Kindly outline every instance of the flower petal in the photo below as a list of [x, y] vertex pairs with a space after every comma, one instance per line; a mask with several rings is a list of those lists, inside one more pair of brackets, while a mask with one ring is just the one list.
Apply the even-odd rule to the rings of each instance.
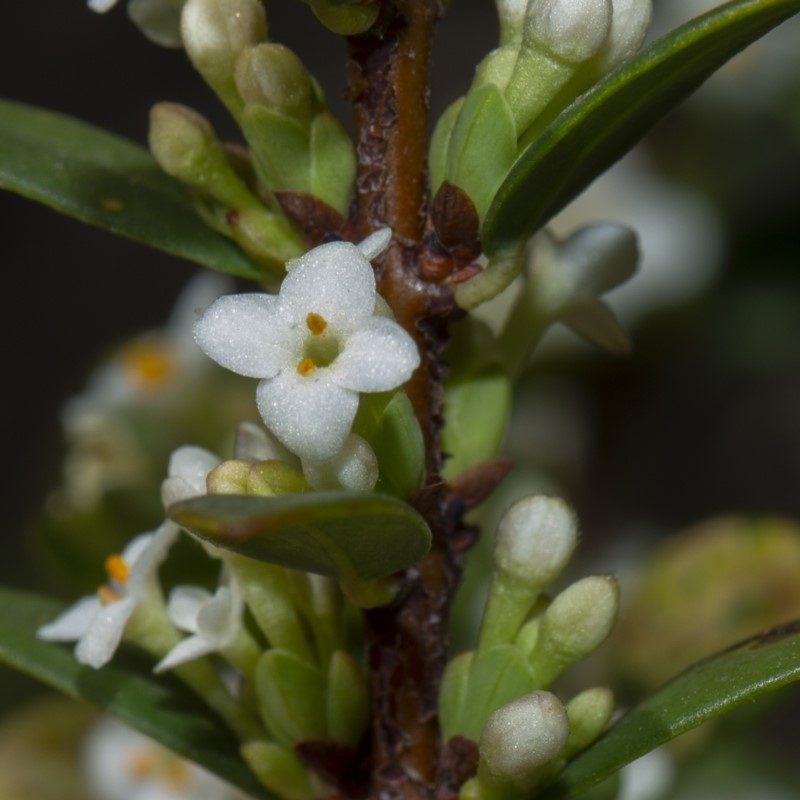
[[374, 488], [379, 476], [379, 465], [374, 452], [370, 446], [361, 436], [350, 433], [342, 448], [334, 457], [323, 462], [303, 462], [303, 473], [314, 489], [337, 489], [341, 488], [352, 491], [370, 491]]
[[392, 237], [392, 229], [387, 227], [378, 230], [374, 232], [361, 241], [357, 246], [368, 260], [371, 261], [382, 253], [388, 246]]
[[227, 369], [247, 377], [266, 378], [273, 377], [287, 360], [287, 348], [291, 351], [296, 337], [281, 315], [277, 298], [271, 295], [255, 293], [251, 294], [229, 295], [217, 299], [196, 323], [194, 330], [195, 341], [208, 356]]
[[199, 609], [197, 620], [197, 625], [199, 633], [207, 640], [214, 643], [216, 648], [224, 646], [234, 635], [239, 621], [234, 599], [231, 590], [225, 586], [220, 586], [210, 600]]
[[257, 389], [257, 402], [260, 413], [266, 424], [283, 444], [303, 459], [319, 461], [332, 457], [341, 447], [350, 430], [358, 405], [358, 394], [331, 381], [331, 368], [321, 368], [305, 378], [293, 370], [284, 372], [275, 379], [261, 382]]
[[[166, 520], [158, 529], [151, 534], [146, 534], [136, 538], [123, 552], [123, 558], [130, 564], [130, 570], [126, 584], [126, 591], [132, 595], [138, 595], [143, 592], [148, 582], [154, 578], [156, 570], [166, 558], [168, 551], [180, 533], [180, 528], [170, 520]], [[128, 551], [133, 548], [134, 544], [139, 548], [132, 558], [128, 557]], [[145, 546], [141, 547], [139, 540], [145, 536], [149, 536]]]
[[334, 379], [340, 386], [359, 392], [374, 392], [390, 390], [405, 383], [419, 364], [420, 358], [416, 345], [408, 333], [395, 321], [382, 317], [371, 317], [359, 322], [357, 328], [347, 337], [342, 351], [333, 365]]
[[78, 662], [98, 669], [110, 661], [122, 638], [125, 626], [136, 606], [136, 597], [127, 597], [119, 601], [110, 603], [99, 608], [90, 626], [79, 642], [74, 652]]
[[167, 607], [167, 612], [171, 622], [181, 630], [192, 633], [198, 633], [198, 617], [204, 604], [210, 601], [212, 594], [205, 589], [195, 586], [178, 586], [173, 589], [170, 594]]
[[280, 303], [287, 316], [304, 324], [308, 312], [315, 312], [334, 325], [349, 327], [349, 321], [369, 316], [373, 313], [376, 295], [374, 274], [370, 263], [356, 246], [346, 242], [332, 242], [315, 248], [299, 258], [284, 280], [280, 292]]
[[37, 630], [37, 637], [46, 641], [66, 642], [79, 640], [89, 628], [92, 621], [102, 607], [97, 596], [90, 595], [80, 599], [49, 623], [42, 626]]
[[167, 508], [177, 502], [199, 496], [203, 496], [207, 493], [206, 480], [208, 473], [222, 461], [215, 455], [206, 449], [195, 446], [182, 446], [175, 450], [171, 455], [168, 468], [168, 477], [162, 483], [161, 490], [162, 504]]
[[183, 640], [173, 647], [153, 668], [153, 673], [159, 673], [173, 668], [187, 662], [212, 653], [217, 649], [216, 645], [200, 636], [194, 635]]

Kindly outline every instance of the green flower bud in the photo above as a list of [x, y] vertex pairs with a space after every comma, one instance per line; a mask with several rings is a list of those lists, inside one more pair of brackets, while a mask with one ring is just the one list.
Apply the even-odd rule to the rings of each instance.
[[310, 486], [300, 471], [285, 463], [277, 460], [269, 460], [254, 463], [246, 460], [229, 460], [221, 463], [207, 475], [207, 484], [209, 493], [224, 494], [242, 494], [264, 496], [280, 496], [309, 490]]
[[522, 39], [527, 9], [530, 0], [495, 0], [499, 23], [500, 33], [500, 39], [499, 43], [501, 46], [513, 43], [519, 44]]
[[538, 685], [547, 686], [570, 664], [580, 660], [595, 650], [608, 636], [616, 619], [619, 607], [619, 591], [617, 581], [611, 576], [589, 576], [574, 583], [557, 596], [542, 616], [536, 641], [530, 660]]
[[481, 626], [479, 648], [513, 640], [543, 588], [563, 571], [577, 543], [577, 520], [562, 500], [538, 496], [526, 498], [518, 502], [508, 510], [498, 525], [494, 554], [495, 567], [486, 610]]
[[219, 142], [210, 123], [201, 115], [188, 107], [173, 103], [162, 102], [153, 106], [150, 113], [149, 146], [154, 157], [164, 171], [201, 193], [211, 197], [225, 207], [239, 210], [263, 208], [259, 200], [251, 193], [232, 167], [225, 151]]
[[234, 74], [237, 89], [244, 103], [261, 105], [306, 122], [310, 121], [313, 95], [310, 76], [302, 62], [290, 49], [280, 44], [268, 42], [244, 48], [237, 59]]
[[335, 0], [305, 0], [311, 8], [318, 20], [329, 29], [338, 34], [346, 36], [355, 35], [365, 32], [375, 23], [380, 12], [380, 3], [375, 0], [355, 0], [351, 2], [343, 2]]
[[181, 34], [187, 54], [196, 68], [215, 91], [234, 117], [239, 120], [243, 104], [235, 85], [234, 74], [237, 59], [244, 48], [264, 41], [267, 36], [267, 23], [262, 4], [257, 0], [187, 0], [183, 10], [181, 25]]
[[292, 750], [272, 742], [255, 740], [243, 744], [240, 751], [243, 758], [263, 786], [283, 800], [314, 800], [316, 795], [311, 785], [308, 773]]
[[127, 7], [128, 16], [149, 40], [160, 46], [178, 48], [182, 46], [180, 30], [181, 13], [185, 0], [129, 0]]
[[520, 53], [505, 93], [517, 124], [517, 130], [520, 137], [567, 83], [581, 65], [597, 53], [606, 41], [610, 31], [613, 10], [611, 0], [531, 0], [525, 20]]
[[567, 703], [566, 708], [570, 729], [568, 740], [561, 755], [565, 758], [569, 758], [587, 747], [600, 735], [607, 725], [614, 711], [614, 697], [612, 691], [605, 687], [593, 687], [580, 693]]
[[494, 712], [489, 718], [480, 736], [479, 747], [480, 758], [478, 774], [478, 781], [483, 784], [509, 784], [517, 791], [528, 791], [543, 774], [542, 768], [559, 754], [567, 740], [569, 732], [569, 724], [566, 710], [556, 696], [546, 691], [535, 691], [511, 702]]

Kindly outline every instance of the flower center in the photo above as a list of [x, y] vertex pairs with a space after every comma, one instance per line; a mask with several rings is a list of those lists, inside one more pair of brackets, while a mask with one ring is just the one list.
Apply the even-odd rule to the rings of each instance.
[[173, 374], [175, 366], [173, 357], [165, 343], [158, 341], [132, 342], [124, 348], [121, 354], [121, 358], [123, 369], [129, 380], [140, 388], [146, 390], [154, 390], [162, 386], [169, 378]]
[[337, 337], [330, 332], [327, 320], [321, 315], [314, 312], [309, 312], [306, 317], [306, 325], [311, 335], [306, 337], [304, 343], [302, 357], [298, 363], [297, 368], [298, 373], [305, 377], [310, 375], [319, 367], [326, 367], [333, 363], [340, 353], [341, 348]]

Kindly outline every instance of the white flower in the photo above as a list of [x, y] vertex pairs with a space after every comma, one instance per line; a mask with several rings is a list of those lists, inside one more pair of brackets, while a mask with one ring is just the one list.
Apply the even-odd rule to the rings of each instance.
[[53, 621], [37, 629], [37, 637], [47, 641], [77, 641], [75, 655], [79, 662], [99, 669], [111, 659], [121, 640], [127, 623], [137, 606], [143, 601], [160, 594], [156, 573], [179, 532], [179, 527], [167, 520], [155, 532], [142, 534], [133, 539], [121, 553], [110, 556], [104, 564], [110, 581], [98, 590], [97, 594], [83, 597]]
[[221, 459], [206, 449], [198, 446], [185, 445], [179, 448], [173, 452], [170, 458], [167, 478], [162, 482], [161, 495], [163, 505], [166, 511], [174, 504], [181, 501], [203, 496], [208, 492], [206, 484], [208, 473], [221, 463]]
[[101, 800], [247, 800], [247, 796], [196, 764], [181, 758], [146, 736], [111, 718], [103, 717], [88, 733], [83, 743], [83, 766], [92, 797]]
[[419, 355], [411, 337], [393, 320], [375, 313], [382, 305], [368, 258], [378, 254], [389, 242], [390, 232], [383, 229], [358, 246], [341, 241], [319, 246], [288, 265], [289, 271], [277, 296], [262, 294], [231, 295], [218, 299], [195, 326], [195, 339], [203, 350], [218, 363], [239, 374], [262, 379], [257, 388], [257, 408], [268, 427], [283, 444], [306, 461], [323, 461], [333, 457], [343, 447], [356, 413], [360, 392], [390, 391], [408, 380], [419, 363]]
[[167, 610], [170, 619], [177, 628], [192, 634], [172, 648], [154, 668], [154, 672], [161, 672], [208, 654], [220, 651], [233, 643], [240, 626], [243, 607], [243, 599], [238, 585], [225, 569], [225, 576], [213, 596], [204, 588], [193, 586], [178, 586], [170, 594]]

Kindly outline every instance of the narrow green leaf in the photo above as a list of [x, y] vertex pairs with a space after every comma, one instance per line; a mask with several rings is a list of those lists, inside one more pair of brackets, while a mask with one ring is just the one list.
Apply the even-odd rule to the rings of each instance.
[[175, 680], [163, 677], [156, 679], [149, 671], [149, 665], [143, 666], [118, 654], [113, 663], [98, 671], [78, 664], [70, 647], [39, 640], [35, 632], [40, 625], [54, 618], [63, 609], [60, 604], [50, 599], [16, 590], [0, 589], [0, 661], [33, 677], [71, 697], [88, 701], [187, 758], [198, 763], [254, 797], [269, 798], [269, 794], [260, 786], [238, 754], [238, 742], [202, 703]]
[[623, 766], [673, 738], [730, 709], [763, 693], [800, 679], [800, 620], [748, 640], [683, 672], [631, 711], [593, 745], [568, 764], [555, 783], [543, 796], [547, 800], [576, 796], [611, 775]]
[[487, 212], [482, 229], [484, 248], [489, 255], [501, 253], [530, 236], [565, 206], [599, 175], [643, 138], [650, 128], [696, 89], [716, 70], [739, 51], [800, 10], [800, 0], [735, 0], [691, 21], [654, 43], [635, 58], [608, 76], [561, 113], [521, 154], [497, 192]]
[[234, 274], [256, 278], [260, 273], [252, 261], [230, 241], [212, 231], [196, 214], [188, 190], [163, 172], [145, 148], [123, 138], [70, 117], [6, 100], [0, 100], [0, 188], [8, 189], [80, 220], [209, 267]]
[[336, 491], [320, 491], [273, 497], [241, 495], [208, 495], [178, 503], [170, 509], [170, 516], [179, 524], [203, 539], [251, 558], [324, 575], [347, 577], [349, 570], [363, 580], [386, 577], [413, 564], [426, 553], [430, 545], [430, 532], [424, 520], [407, 504], [385, 495]]

